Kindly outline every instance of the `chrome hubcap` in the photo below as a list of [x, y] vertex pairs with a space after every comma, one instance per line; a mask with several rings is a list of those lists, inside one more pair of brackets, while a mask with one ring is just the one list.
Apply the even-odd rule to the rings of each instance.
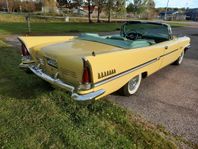
[[132, 90], [136, 89], [136, 87], [139, 81], [139, 76], [134, 77], [132, 80], [129, 81], [129, 86], [128, 86], [130, 91], [134, 91]]

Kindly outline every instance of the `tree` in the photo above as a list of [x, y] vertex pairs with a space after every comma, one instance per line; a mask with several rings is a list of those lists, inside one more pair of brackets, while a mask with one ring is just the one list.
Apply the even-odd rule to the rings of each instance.
[[116, 12], [118, 13], [116, 14], [118, 17], [118, 14], [125, 14], [126, 12], [126, 0], [117, 0], [116, 3], [116, 7], [114, 9], [115, 13]]
[[74, 8], [79, 8], [77, 7], [81, 6], [82, 2], [81, 4], [81, 0], [57, 0], [57, 7], [58, 7], [60, 11], [63, 15], [65, 17], [66, 12], [67, 12]]
[[108, 15], [108, 22], [111, 22], [111, 11], [113, 10], [114, 6], [115, 0], [107, 0], [106, 9], [106, 11]]
[[152, 18], [156, 15], [155, 4], [154, 0], [148, 0], [146, 4], [147, 9], [146, 9], [145, 13], [146, 15], [147, 20], [148, 19]]
[[56, 6], [57, 8], [56, 1], [52, 0], [43, 0], [43, 5], [45, 13], [46, 12], [55, 12]]
[[2, 0], [0, 0], [0, 11], [5, 10], [7, 6], [6, 7], [6, 2]]
[[95, 3], [98, 8], [97, 17], [97, 21], [99, 24], [100, 20], [100, 15], [103, 10], [103, 8], [104, 8], [106, 4], [106, 0], [94, 0]]
[[86, 0], [88, 1], [84, 3], [85, 7], [86, 5], [88, 9], [88, 17], [89, 23], [92, 23], [91, 16], [91, 15], [93, 12], [95, 8], [95, 4], [94, 0]]
[[81, 4], [81, 0], [57, 0], [57, 6], [60, 8], [66, 8], [70, 9], [79, 7]]
[[106, 11], [108, 15], [108, 22], [111, 22], [111, 14], [113, 11], [120, 12], [124, 10], [125, 10], [125, 4], [126, 0], [107, 0], [106, 5]]
[[21, 5], [22, 12], [23, 11], [28, 12], [32, 12], [36, 10], [36, 6], [34, 2], [30, 1], [31, 2], [24, 1], [26, 2], [22, 2], [18, 4], [19, 6], [19, 10]]
[[90, 24], [92, 22], [91, 17], [91, 15], [93, 11], [95, 6], [94, 4], [94, 0], [88, 0], [84, 2], [82, 1], [84, 0], [57, 0], [58, 7], [61, 9], [65, 8], [70, 9], [74, 8], [78, 9], [80, 6], [84, 6], [87, 7], [88, 11], [88, 18]]
[[146, 4], [147, 8], [152, 9], [156, 8], [155, 7], [155, 3], [154, 0], [147, 0]]
[[127, 12], [131, 12], [135, 14], [136, 15], [140, 14], [146, 11], [146, 10], [150, 10], [155, 8], [155, 4], [154, 0], [132, 0], [132, 1], [127, 7]]
[[89, 0], [88, 1], [88, 17], [89, 23], [93, 22], [91, 20], [91, 2], [93, 1]]
[[9, 12], [13, 12], [14, 4], [15, 2], [12, 0], [6, 0], [7, 10]]
[[6, 2], [7, 12], [9, 12], [9, 4], [8, 0], [6, 0]]
[[146, 2], [149, 0], [132, 0], [132, 1], [127, 7], [127, 12], [131, 12], [135, 14], [136, 15], [141, 13], [145, 10], [146, 6]]

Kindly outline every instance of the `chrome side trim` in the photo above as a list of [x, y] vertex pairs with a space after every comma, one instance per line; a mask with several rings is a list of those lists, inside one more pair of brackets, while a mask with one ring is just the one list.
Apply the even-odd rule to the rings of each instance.
[[128, 74], [142, 68], [147, 66], [159, 60], [161, 60], [159, 59], [170, 54], [179, 50], [180, 49], [177, 49], [170, 52], [165, 54], [158, 57], [143, 64], [137, 66], [121, 73], [114, 76], [101, 81], [94, 84], [94, 85], [92, 86], [97, 87], [104, 84], [114, 80], [118, 78]]
[[149, 61], [143, 64], [137, 66], [133, 68], [121, 73], [114, 76], [106, 79], [94, 84], [93, 86], [96, 87], [100, 86], [104, 84], [114, 80], [128, 74], [133, 72], [137, 70], [147, 66], [159, 60], [157, 59], [159, 58], [155, 58], [155, 59]]
[[160, 58], [166, 56], [179, 50], [180, 49], [176, 49], [172, 51], [160, 56]]
[[78, 101], [83, 101], [92, 100], [101, 95], [105, 93], [105, 90], [103, 89], [82, 95], [80, 95], [74, 92], [75, 91], [75, 87], [72, 86], [65, 83], [56, 77], [58, 77], [58, 75], [55, 75], [55, 78], [53, 78], [50, 76], [44, 73], [43, 73], [42, 69], [41, 69], [38, 67], [34, 65], [29, 65], [28, 68], [36, 75], [42, 79], [50, 83], [66, 90], [72, 93], [71, 97], [75, 100]]

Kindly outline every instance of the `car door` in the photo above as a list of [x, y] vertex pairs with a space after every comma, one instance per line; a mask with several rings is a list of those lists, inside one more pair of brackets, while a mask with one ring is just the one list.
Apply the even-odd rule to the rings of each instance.
[[160, 44], [163, 49], [164, 49], [164, 53], [160, 56], [161, 61], [161, 65], [160, 68], [162, 68], [172, 63], [178, 58], [181, 53], [180, 47], [177, 45], [179, 45], [177, 39], [175, 39], [161, 43]]

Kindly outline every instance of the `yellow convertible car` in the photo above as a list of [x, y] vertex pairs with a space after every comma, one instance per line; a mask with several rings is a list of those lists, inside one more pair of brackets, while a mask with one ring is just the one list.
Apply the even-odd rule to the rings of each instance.
[[79, 101], [83, 101], [95, 99], [99, 99], [118, 90], [122, 91], [123, 95], [128, 96], [136, 93], [140, 85], [142, 79], [152, 74], [162, 68], [173, 63], [177, 65], [181, 64], [185, 53], [190, 48], [190, 38], [186, 37], [176, 37], [172, 35], [171, 27], [166, 24], [153, 22], [131, 21], [126, 23], [121, 27], [121, 31], [119, 35], [104, 36], [100, 36], [97, 34], [83, 34], [79, 36], [61, 36], [39, 37], [18, 37], [22, 45], [22, 62], [19, 66], [25, 70], [29, 70], [39, 77], [55, 86], [57, 86], [71, 93], [71, 97], [75, 100]]

